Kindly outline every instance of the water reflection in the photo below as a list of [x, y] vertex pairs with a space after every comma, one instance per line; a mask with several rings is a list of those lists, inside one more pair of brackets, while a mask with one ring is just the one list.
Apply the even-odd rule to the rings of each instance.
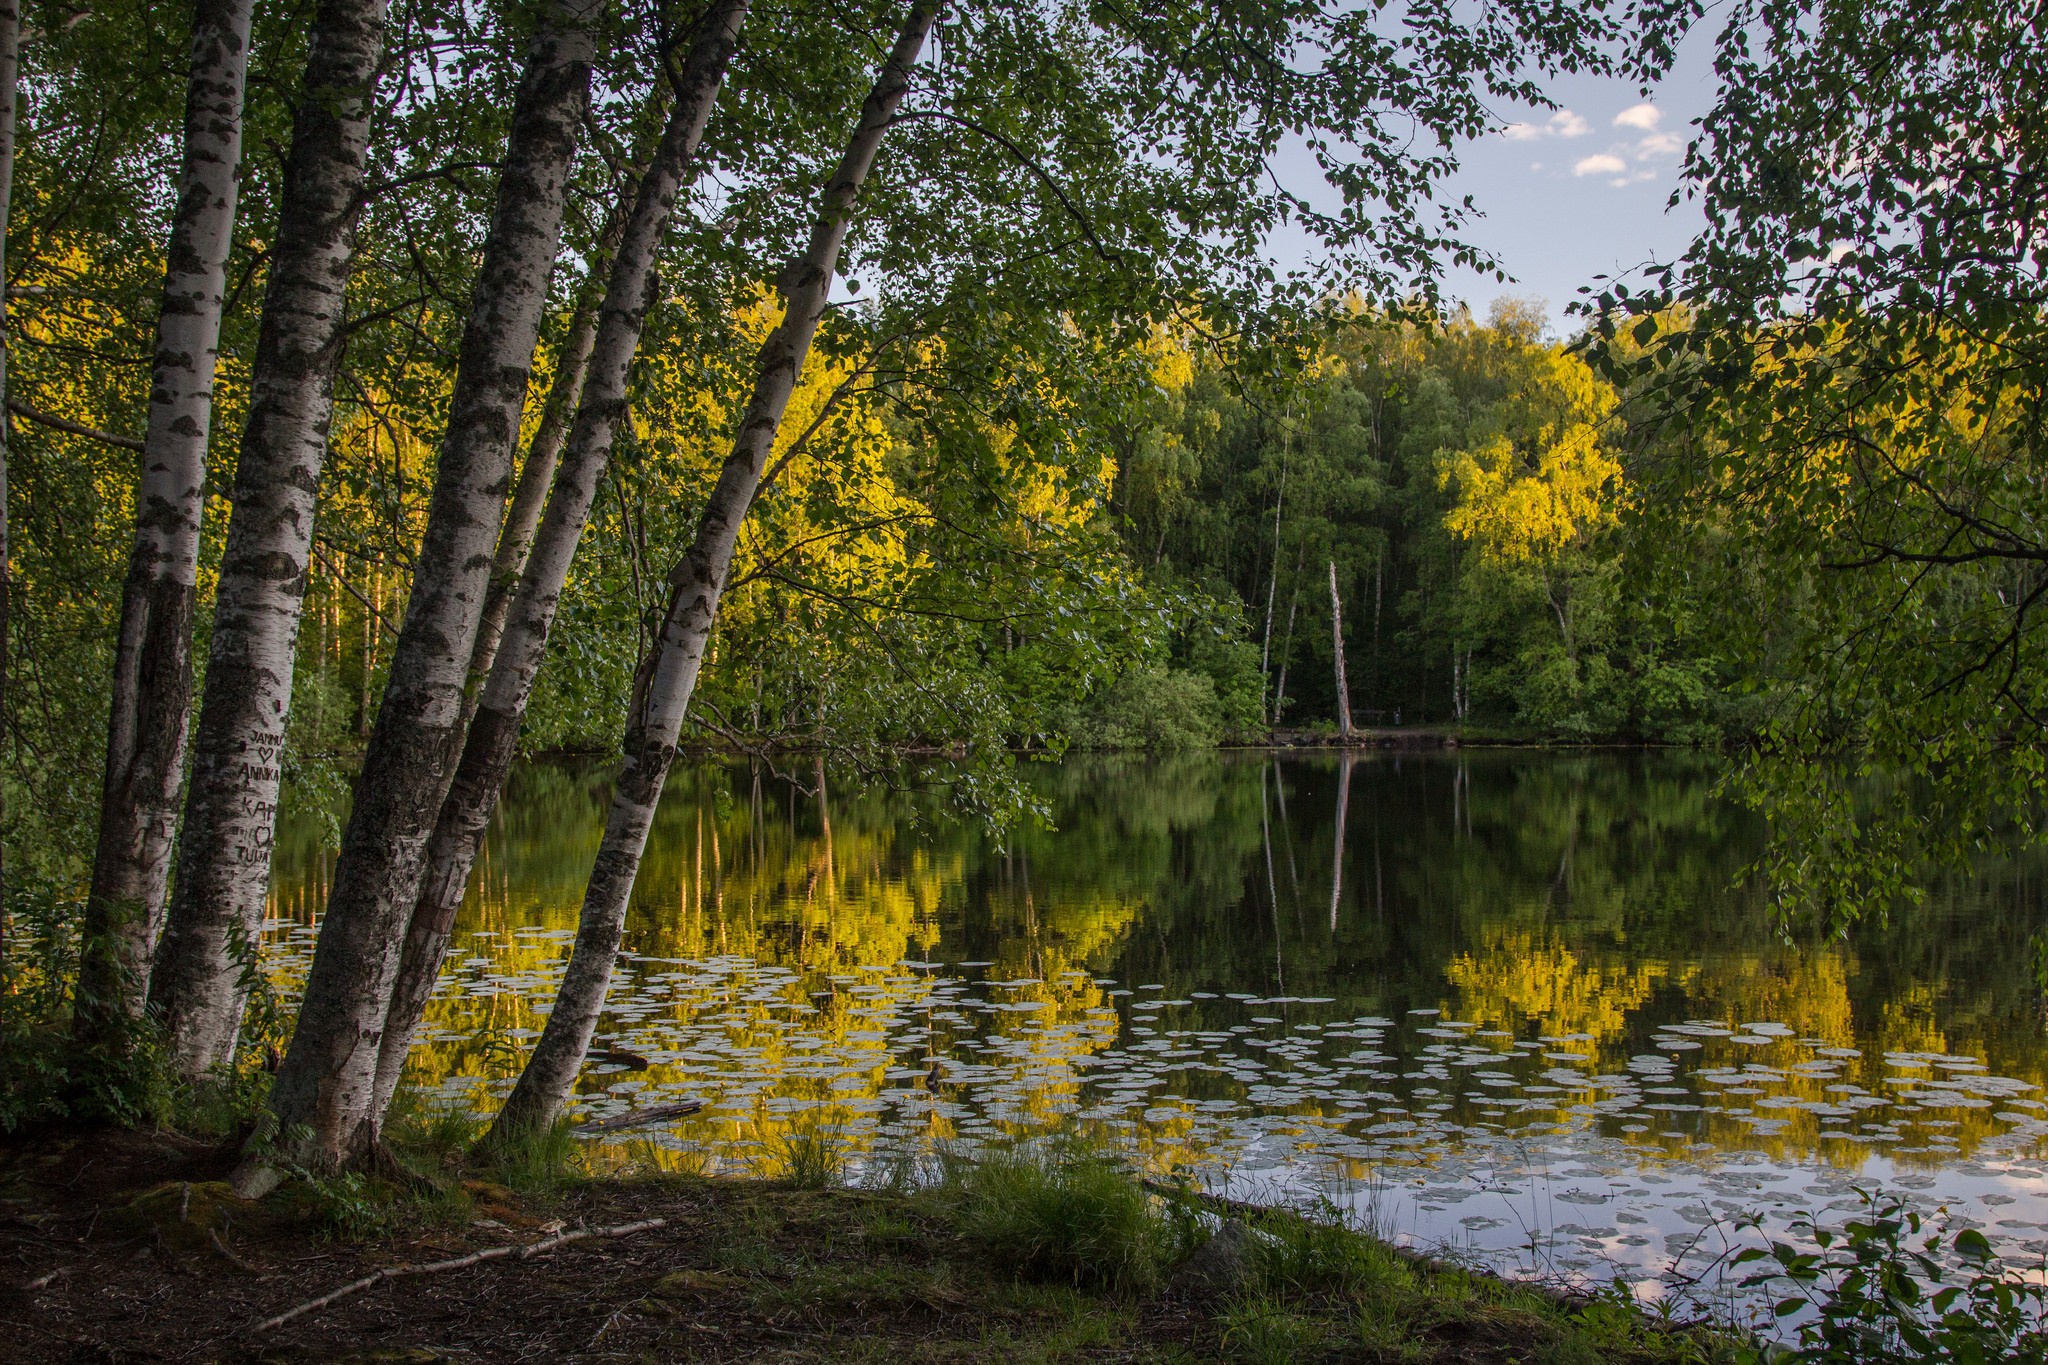
[[[773, 1170], [794, 1132], [827, 1132], [857, 1164], [1069, 1124], [1118, 1141], [1150, 1164], [1258, 1195], [1313, 1190], [1351, 1203], [1397, 1235], [1458, 1246], [1524, 1270], [1641, 1277], [1646, 1295], [1680, 1284], [1734, 1232], [1731, 1219], [1854, 1203], [1852, 1182], [1912, 1190], [2036, 1259], [2048, 1209], [2040, 1179], [2047, 1124], [2041, 1008], [2024, 949], [2040, 918], [2036, 862], [2010, 859], [1933, 888], [1923, 908], [1833, 946], [1781, 943], [1758, 896], [1730, 889], [1757, 832], [1713, 796], [1710, 764], [1673, 756], [1486, 753], [1442, 756], [1079, 758], [1035, 771], [1058, 825], [997, 843], [914, 794], [847, 790], [716, 764], [677, 773], [663, 805], [632, 906], [624, 963], [582, 1092], [589, 1113], [700, 1097], [704, 1115], [641, 1140], [675, 1163]], [[563, 965], [608, 792], [603, 769], [537, 764], [520, 770], [487, 847], [411, 1077], [436, 1102], [487, 1108], [510, 1084]], [[269, 962], [286, 994], [301, 972], [333, 855], [305, 828], [282, 837]]]

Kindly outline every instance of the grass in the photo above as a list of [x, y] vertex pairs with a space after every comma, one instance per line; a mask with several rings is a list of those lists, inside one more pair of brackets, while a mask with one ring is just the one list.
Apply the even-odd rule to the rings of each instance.
[[1074, 1285], [1114, 1291], [1137, 1291], [1154, 1285], [1177, 1249], [1172, 1224], [1153, 1209], [1154, 1198], [1107, 1158], [1071, 1148], [1046, 1152], [998, 1151], [975, 1163], [956, 1162], [939, 1194], [951, 1203], [954, 1219], [961, 1232], [1028, 1276], [1071, 1281]]

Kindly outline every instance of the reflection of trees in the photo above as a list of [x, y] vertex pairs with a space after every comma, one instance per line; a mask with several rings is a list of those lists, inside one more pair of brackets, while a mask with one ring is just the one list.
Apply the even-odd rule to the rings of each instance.
[[[1073, 1105], [1084, 1059], [1115, 1039], [1105, 976], [1190, 997], [1173, 1026], [1200, 1031], [1242, 1022], [1242, 1007], [1195, 992], [1332, 997], [1331, 1010], [1394, 1016], [1421, 1006], [1526, 1036], [1585, 1034], [1602, 1069], [1650, 1047], [1659, 1027], [1689, 1019], [1772, 1020], [1802, 1036], [1863, 1049], [1835, 1081], [1881, 1090], [1886, 1049], [1983, 1055], [2002, 1075], [2048, 1080], [2025, 944], [2038, 921], [2035, 861], [1989, 861], [1974, 878], [1932, 886], [1925, 906], [1832, 945], [1784, 944], [1759, 897], [1730, 887], [1758, 842], [1748, 818], [1711, 798], [1712, 767], [1680, 756], [1485, 753], [1363, 756], [1352, 762], [1342, 848], [1335, 837], [1341, 773], [1337, 759], [1206, 753], [1137, 760], [1093, 756], [1029, 771], [1057, 824], [995, 840], [978, 827], [930, 819], [913, 794], [809, 789], [733, 765], [702, 765], [673, 780], [651, 839], [627, 928], [636, 984], [615, 994], [606, 1030], [617, 1041], [729, 1011], [727, 1043], [778, 1097], [816, 1101], [810, 1122], [839, 1122], [893, 1084], [883, 1025], [927, 1012], [928, 982], [904, 961], [986, 961], [1005, 1002], [1040, 1008], [930, 1021], [933, 1056], [971, 1033], [1017, 1077], [1020, 1110], [1040, 1118]], [[602, 768], [532, 764], [515, 774], [462, 915], [451, 979], [430, 1013], [416, 1076], [506, 1076], [562, 963], [599, 831], [609, 774]], [[311, 924], [332, 858], [315, 826], [281, 828], [274, 911], [294, 925]], [[768, 1002], [732, 989], [663, 994], [663, 965], [723, 956], [787, 970]], [[765, 1105], [733, 1131], [767, 1142], [799, 1120]], [[1964, 1150], [1995, 1127], [1988, 1109], [1946, 1113]], [[709, 1064], [687, 1059], [639, 1077], [652, 1087], [702, 1080]], [[1699, 1136], [1758, 1145], [1732, 1117], [1697, 1116]], [[1173, 1083], [1187, 1096], [1232, 1094], [1229, 1079], [1185, 1074]], [[1818, 1123], [1797, 1112], [1773, 1144], [1813, 1144]], [[1803, 1055], [1788, 1041], [1743, 1058], [1782, 1068]], [[1821, 1102], [1828, 1082], [1792, 1079], [1789, 1092]], [[275, 973], [289, 991], [295, 960], [282, 955]], [[805, 1059], [829, 1053], [839, 1071], [827, 1076]]]

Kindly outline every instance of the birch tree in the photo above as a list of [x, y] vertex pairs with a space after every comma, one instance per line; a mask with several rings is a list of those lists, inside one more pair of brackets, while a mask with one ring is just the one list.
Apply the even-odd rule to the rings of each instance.
[[333, 1166], [364, 1154], [375, 1139], [372, 1099], [381, 1027], [404, 924], [460, 735], [465, 686], [490, 575], [533, 356], [556, 256], [577, 132], [588, 110], [597, 0], [567, 0], [546, 10], [526, 64], [498, 186], [496, 208], [465, 330], [426, 530], [390, 675], [360, 775], [293, 1037], [269, 1098], [280, 1132], [307, 1134], [293, 1142], [302, 1160]]
[[518, 734], [569, 568], [607, 463], [618, 426], [627, 416], [627, 380], [654, 297], [656, 258], [687, 169], [702, 139], [749, 6], [748, 0], [720, 0], [708, 14], [678, 80], [675, 107], [638, 189], [606, 282], [594, 343], [585, 343], [587, 376], [567, 443], [516, 588], [507, 599], [506, 633], [491, 659], [480, 705], [469, 726], [461, 759], [437, 818], [390, 998], [383, 1033], [371, 1116], [379, 1122], [396, 1088], [414, 1032], [434, 987], [468, 879], [516, 751]]
[[[8, 335], [5, 281], [15, 155], [18, 102], [18, 63], [20, 32], [19, 0], [0, 0], [0, 404], [12, 395], [8, 382]], [[7, 425], [4, 409], [0, 409], [0, 727], [8, 721], [8, 669], [12, 602], [9, 566], [8, 475]], [[5, 966], [10, 926], [7, 915], [4, 847], [0, 847], [0, 966]], [[0, 793], [0, 824], [4, 824], [5, 808], [4, 793]]]
[[316, 490], [325, 454], [362, 190], [372, 99], [384, 45], [385, 0], [320, 0], [298, 99], [251, 385], [251, 404], [238, 462], [179, 849], [178, 874], [150, 992], [176, 1066], [188, 1076], [202, 1075], [232, 1057], [243, 996], [264, 906]]
[[491, 1132], [498, 1139], [553, 1124], [564, 1108], [604, 1004], [634, 880], [713, 624], [742, 521], [755, 495], [828, 298], [849, 219], [939, 12], [936, 0], [915, 0], [862, 110], [858, 125], [826, 189], [808, 247], [784, 274], [784, 316], [756, 355], [754, 389], [689, 551], [671, 574], [668, 607], [627, 732], [625, 758], [586, 893], [569, 967], [545, 1029]]
[[195, 12], [178, 203], [172, 222], [153, 366], [148, 425], [143, 445], [135, 533], [116, 649], [99, 837], [85, 919], [76, 1026], [88, 1039], [139, 1015], [145, 997], [149, 962], [162, 921], [188, 729], [192, 672], [191, 643], [213, 386], [237, 197], [243, 102], [253, 6], [251, 0], [201, 0]]

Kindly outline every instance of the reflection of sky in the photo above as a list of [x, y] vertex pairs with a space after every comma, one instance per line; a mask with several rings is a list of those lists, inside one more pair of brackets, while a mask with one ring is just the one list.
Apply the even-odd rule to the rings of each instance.
[[[1589, 76], [1561, 76], [1545, 82], [1558, 111], [1501, 108], [1496, 111], [1508, 131], [1456, 149], [1461, 168], [1445, 185], [1439, 201], [1452, 204], [1467, 194], [1486, 216], [1467, 228], [1465, 239], [1495, 256], [1513, 278], [1508, 284], [1461, 269], [1449, 272], [1443, 286], [1446, 299], [1467, 301], [1481, 316], [1501, 296], [1533, 297], [1547, 304], [1553, 328], [1562, 336], [1577, 327], [1564, 311], [1595, 278], [1674, 258], [1704, 222], [1692, 203], [1666, 213], [1690, 124], [1710, 107], [1714, 92], [1710, 44], [1696, 37], [1682, 47], [1675, 73], [1646, 98], [1633, 82]], [[1317, 204], [1328, 201], [1311, 159], [1296, 149], [1275, 168], [1282, 182]], [[1285, 267], [1299, 266], [1307, 257], [1305, 239], [1296, 231], [1274, 239], [1274, 256]]]

